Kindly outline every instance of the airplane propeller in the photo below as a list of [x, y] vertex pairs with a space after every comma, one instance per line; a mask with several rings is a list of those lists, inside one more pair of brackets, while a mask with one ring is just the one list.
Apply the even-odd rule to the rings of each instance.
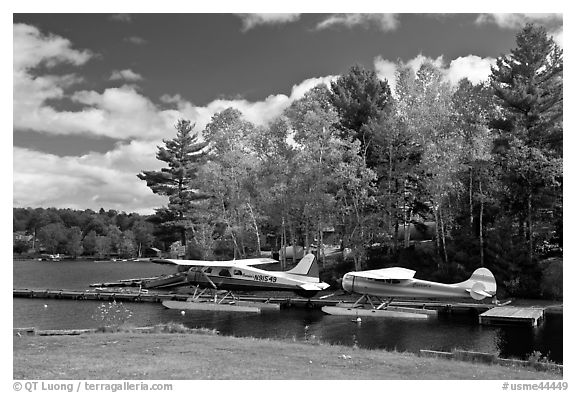
[[[332, 293], [319, 297], [319, 299], [325, 299], [334, 296], [338, 296], [342, 295], [351, 294], [343, 289], [341, 289]], [[342, 288], [342, 280], [341, 278], [336, 280], [338, 287]]]

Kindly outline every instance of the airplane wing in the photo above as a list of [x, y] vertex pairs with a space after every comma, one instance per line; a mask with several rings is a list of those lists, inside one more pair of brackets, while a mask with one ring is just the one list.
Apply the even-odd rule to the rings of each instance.
[[391, 268], [387, 268], [372, 270], [358, 272], [354, 272], [355, 276], [370, 278], [379, 280], [384, 279], [392, 279], [403, 280], [412, 279], [416, 272], [413, 270], [400, 267], [393, 267]]
[[180, 266], [201, 267], [223, 267], [227, 268], [232, 267], [253, 266], [254, 265], [274, 263], [279, 263], [275, 260], [270, 258], [255, 258], [251, 259], [246, 259], [227, 261], [214, 261], [192, 260], [166, 259], [154, 259], [150, 260], [154, 263], [176, 265]]
[[233, 262], [235, 267], [236, 266], [250, 266], [264, 264], [274, 263], [278, 263], [280, 262], [276, 260], [271, 258], [253, 258], [251, 259], [242, 259], [231, 261], [229, 262]]

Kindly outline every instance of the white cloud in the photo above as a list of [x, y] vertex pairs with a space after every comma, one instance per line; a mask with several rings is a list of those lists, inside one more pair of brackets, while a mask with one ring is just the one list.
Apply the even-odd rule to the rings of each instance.
[[86, 133], [120, 139], [135, 138], [152, 140], [166, 136], [167, 132], [172, 132], [173, 124], [181, 117], [189, 119], [202, 130], [214, 114], [230, 107], [240, 110], [247, 120], [259, 125], [267, 123], [276, 117], [295, 100], [302, 97], [304, 93], [319, 83], [328, 83], [336, 78], [334, 76], [308, 79], [292, 87], [290, 97], [283, 94], [271, 95], [262, 101], [252, 102], [245, 100], [229, 100], [217, 99], [204, 106], [196, 106], [179, 95], [172, 96], [164, 95], [159, 100], [176, 108], [162, 110], [131, 86], [125, 85], [121, 87], [105, 89], [102, 93], [95, 91], [79, 91], [71, 95], [70, 99], [86, 107], [79, 111], [58, 111], [44, 104], [43, 98], [58, 98], [62, 96], [62, 91], [46, 91], [43, 96], [36, 96], [26, 106], [21, 100], [14, 110], [14, 129], [32, 130], [58, 134], [79, 134]]
[[299, 20], [301, 14], [297, 13], [248, 13], [244, 14], [235, 14], [242, 19], [242, 25], [243, 23], [242, 31], [246, 32], [247, 31], [257, 26], [262, 25], [272, 25], [283, 24], [293, 22]]
[[339, 76], [330, 75], [330, 76], [311, 78], [307, 79], [292, 87], [291, 91], [290, 100], [293, 101], [302, 98], [305, 94], [307, 92], [316, 86], [321, 84], [325, 84], [329, 86], [331, 82], [336, 80]]
[[563, 16], [559, 13], [493, 13], [491, 14], [482, 14], [478, 16], [475, 22], [477, 24], [495, 24], [501, 28], [508, 29], [520, 29], [527, 23], [534, 23], [539, 24], [547, 28], [558, 46], [563, 47], [563, 29], [562, 25], [563, 21]]
[[114, 70], [111, 75], [109, 79], [115, 81], [115, 80], [134, 81], [139, 81], [143, 79], [141, 75], [137, 73], [136, 73], [130, 69], [125, 69], [123, 70]]
[[[476, 84], [487, 80], [491, 72], [490, 66], [495, 64], [496, 60], [492, 58], [484, 58], [474, 55], [470, 55], [452, 60], [447, 67], [441, 55], [435, 59], [420, 54], [414, 58], [407, 61], [406, 64], [416, 72], [425, 61], [431, 61], [444, 75], [445, 80], [455, 86], [461, 78], [468, 78], [472, 83]], [[387, 80], [393, 92], [396, 85], [396, 77], [397, 63], [388, 60], [379, 56], [374, 59], [374, 67], [379, 78]]]
[[317, 25], [317, 29], [325, 29], [331, 27], [340, 25], [349, 28], [360, 26], [364, 27], [375, 26], [383, 31], [389, 31], [394, 30], [398, 27], [399, 22], [396, 14], [385, 14], [363, 13], [354, 13], [350, 14], [334, 14], [322, 21]]
[[237, 109], [244, 114], [245, 119], [257, 125], [263, 125], [269, 122], [278, 116], [294, 101], [303, 97], [306, 92], [319, 84], [324, 83], [328, 84], [337, 78], [337, 76], [324, 76], [326, 77], [309, 78], [293, 86], [289, 97], [283, 94], [271, 95], [262, 101], [252, 102], [245, 100], [228, 100], [220, 99], [212, 101], [208, 105], [201, 107], [195, 106], [179, 95], [170, 96], [166, 94], [160, 98], [164, 103], [176, 105], [178, 112], [182, 113], [185, 117], [195, 123], [197, 128], [203, 129], [210, 121], [213, 115], [230, 107]]
[[89, 50], [81, 51], [73, 49], [69, 40], [55, 35], [43, 35], [36, 27], [23, 24], [13, 24], [13, 45], [14, 49], [13, 64], [14, 71], [27, 71], [42, 64], [52, 67], [60, 63], [69, 63], [75, 65], [81, 65], [87, 62], [93, 55]]
[[[127, 171], [107, 154], [103, 155], [96, 154], [80, 157], [62, 157], [15, 147], [13, 152], [14, 166], [13, 197], [15, 206], [37, 206], [80, 209], [92, 208], [96, 210], [101, 207], [129, 212], [152, 213], [154, 208], [166, 203], [162, 198], [155, 195], [148, 189], [145, 183], [136, 177], [136, 171]], [[146, 156], [155, 156], [147, 152]]]
[[[265, 124], [281, 113], [294, 100], [302, 97], [305, 92], [319, 83], [332, 81], [334, 76], [311, 78], [293, 86], [290, 97], [283, 94], [271, 95], [262, 101], [252, 102], [240, 99], [232, 100], [217, 99], [202, 107], [195, 106], [180, 95], [160, 97], [162, 102], [177, 107], [173, 109], [161, 109], [148, 98], [142, 95], [135, 87], [127, 85], [98, 91], [85, 90], [69, 93], [64, 91], [79, 80], [74, 75], [54, 76], [32, 75], [29, 69], [43, 61], [68, 61], [80, 65], [89, 59], [87, 53], [70, 49], [70, 42], [60, 37], [44, 37], [35, 29], [22, 24], [18, 30], [32, 38], [33, 45], [23, 45], [26, 53], [17, 55], [20, 60], [14, 74], [14, 103], [13, 122], [15, 131], [31, 130], [41, 132], [59, 134], [89, 134], [120, 139], [128, 139], [133, 138], [151, 140], [162, 138], [173, 134], [173, 125], [180, 118], [186, 118], [196, 123], [201, 130], [210, 120], [214, 114], [229, 107], [236, 108], [242, 112], [246, 119], [257, 124]], [[46, 101], [65, 98], [84, 106], [81, 110], [65, 111], [54, 109]], [[111, 79], [133, 81], [142, 77], [131, 70], [113, 71]], [[28, 47], [42, 47], [43, 43], [60, 50], [41, 49], [33, 53]], [[20, 53], [20, 39], [15, 39], [15, 52]], [[14, 34], [17, 38], [23, 34]], [[46, 53], [42, 57], [37, 54]]]
[[147, 40], [144, 39], [144, 38], [137, 36], [131, 36], [126, 38], [125, 37], [124, 41], [127, 42], [137, 45], [143, 45], [147, 44]]
[[[30, 130], [58, 134], [82, 134], [86, 133], [120, 139], [133, 138], [153, 139], [166, 133], [178, 118], [180, 114], [172, 110], [161, 111], [147, 98], [143, 96], [130, 86], [123, 86], [119, 88], [108, 88], [101, 93], [94, 91], [79, 91], [70, 96], [71, 100], [87, 106], [79, 111], [59, 111], [41, 102], [41, 98], [36, 98], [27, 105], [15, 101], [14, 112], [14, 129], [19, 130]], [[57, 91], [51, 93], [51, 98], [57, 98]]]
[[482, 14], [478, 16], [475, 22], [478, 24], [488, 24], [492, 23], [502, 28], [511, 29], [517, 29], [522, 27], [526, 22], [533, 22], [545, 24], [548, 23], [556, 23], [562, 20], [562, 14], [546, 13], [492, 13], [490, 14]]
[[[119, 88], [107, 89], [101, 93], [93, 91], [80, 91], [72, 94], [66, 91], [82, 80], [74, 74], [58, 75], [37, 75], [36, 67], [42, 64], [53, 66], [62, 63], [69, 63], [76, 66], [84, 65], [92, 56], [91, 52], [73, 49], [70, 41], [62, 37], [42, 34], [36, 27], [16, 23], [14, 27], [13, 118], [14, 131], [30, 130], [58, 134], [90, 133], [96, 135], [122, 139], [132, 137], [153, 138], [162, 133], [176, 121], [178, 114], [173, 111], [161, 111], [148, 99], [139, 94], [134, 88], [125, 86]], [[58, 111], [46, 103], [50, 100], [59, 100], [66, 98], [87, 106], [79, 111]], [[129, 69], [113, 73], [113, 79], [118, 77], [133, 81], [139, 79], [139, 75]]]
[[563, 48], [563, 40], [564, 42], [563, 35], [563, 29], [560, 29], [552, 33], [552, 36], [556, 44], [561, 48]]
[[53, 75], [39, 76], [34, 78], [25, 72], [21, 71], [15, 71], [13, 75], [13, 88], [14, 126], [17, 127], [21, 120], [32, 113], [48, 99], [59, 99], [64, 97], [64, 90], [73, 84], [79, 82], [81, 79], [72, 74], [57, 76]]
[[450, 65], [446, 71], [446, 78], [454, 85], [456, 85], [460, 79], [467, 78], [474, 84], [476, 84], [487, 80], [491, 73], [491, 66], [496, 65], [496, 59], [492, 58], [483, 58], [473, 55], [469, 55], [465, 57], [460, 57], [451, 61]]
[[[382, 80], [386, 79], [393, 93], [395, 91], [396, 83], [396, 77], [397, 63], [386, 59], [379, 55], [374, 60], [374, 66], [377, 76]], [[443, 67], [443, 56], [433, 59], [418, 53], [417, 56], [407, 61], [405, 64], [417, 72], [421, 66], [425, 61], [429, 61], [442, 70]]]
[[396, 76], [395, 74], [397, 67], [396, 63], [382, 58], [379, 54], [374, 60], [374, 66], [376, 73], [381, 80], [387, 80], [390, 87], [393, 92], [395, 88]]
[[160, 97], [160, 101], [167, 104], [177, 104], [183, 101], [185, 101], [181, 95], [179, 94], [172, 95], [166, 94], [165, 94]]
[[406, 64], [412, 68], [415, 72], [417, 72], [425, 61], [433, 62], [432, 63], [432, 64], [439, 68], [443, 68], [444, 61], [443, 60], [443, 56], [441, 55], [435, 59], [425, 56], [421, 54], [419, 54], [414, 58], [409, 60]]
[[13, 27], [14, 52], [13, 75], [13, 121], [15, 129], [27, 128], [29, 119], [34, 118], [43, 107], [44, 103], [50, 99], [60, 99], [65, 97], [65, 90], [83, 80], [74, 74], [56, 75], [33, 75], [34, 70], [41, 65], [45, 65], [50, 68], [63, 63], [67, 63], [78, 66], [83, 65], [93, 56], [91, 52], [73, 49], [69, 40], [55, 35], [44, 35], [36, 27], [16, 23]]
[[[113, 150], [103, 153], [90, 153], [82, 157], [82, 162], [87, 165], [91, 166], [121, 170], [123, 172], [127, 172], [135, 174], [143, 170], [155, 170], [161, 167], [162, 163], [156, 159], [155, 155], [157, 151], [157, 146], [162, 144], [161, 138], [157, 140], [145, 141], [133, 140], [128, 143], [118, 144]], [[176, 132], [175, 130], [171, 137], [175, 136]]]

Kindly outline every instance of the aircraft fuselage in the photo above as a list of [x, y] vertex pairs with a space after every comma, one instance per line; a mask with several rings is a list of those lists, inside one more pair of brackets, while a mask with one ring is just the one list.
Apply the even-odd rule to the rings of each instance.
[[470, 297], [466, 289], [456, 284], [446, 284], [416, 279], [377, 279], [357, 276], [352, 273], [348, 273], [343, 277], [342, 284], [343, 289], [349, 292], [384, 297], [402, 297], [425, 298], [441, 298], [464, 297]]
[[313, 254], [308, 254], [300, 260], [296, 266], [287, 271], [266, 271], [253, 266], [263, 264], [274, 263], [278, 262], [270, 258], [256, 258], [225, 261], [183, 260], [171, 259], [152, 259], [153, 263], [176, 265], [180, 273], [176, 274], [176, 285], [196, 285], [201, 287], [226, 290], [269, 291], [292, 291], [302, 296], [309, 297], [330, 286], [326, 283], [322, 282], [319, 277], [317, 265]]
[[187, 281], [189, 284], [196, 285], [207, 288], [213, 288], [212, 283], [216, 285], [218, 289], [236, 291], [292, 291], [304, 297], [312, 297], [321, 290], [305, 290], [300, 287], [301, 284], [310, 283], [319, 284], [317, 279], [311, 277], [294, 275], [276, 271], [272, 272], [251, 267], [234, 267], [232, 268], [209, 268], [202, 271], [193, 268], [188, 271], [187, 276]]

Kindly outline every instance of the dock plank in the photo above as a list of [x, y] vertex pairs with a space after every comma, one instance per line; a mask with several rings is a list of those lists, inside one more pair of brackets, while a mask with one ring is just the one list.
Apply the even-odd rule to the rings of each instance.
[[544, 315], [544, 308], [536, 307], [523, 307], [505, 306], [503, 307], [495, 307], [479, 315], [479, 320], [480, 324], [505, 323], [530, 323], [535, 327]]

